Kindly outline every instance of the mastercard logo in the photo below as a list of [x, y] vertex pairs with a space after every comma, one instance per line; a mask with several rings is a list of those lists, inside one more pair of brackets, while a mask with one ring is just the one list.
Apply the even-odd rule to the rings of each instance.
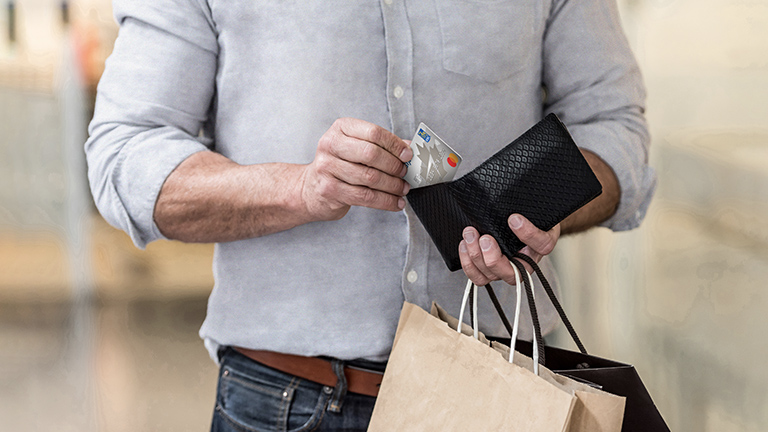
[[456, 167], [458, 162], [458, 158], [456, 154], [450, 153], [447, 159], [448, 164], [452, 167]]

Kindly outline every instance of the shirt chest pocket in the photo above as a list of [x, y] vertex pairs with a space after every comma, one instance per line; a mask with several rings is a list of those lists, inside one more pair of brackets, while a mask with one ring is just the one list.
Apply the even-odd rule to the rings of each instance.
[[527, 65], [535, 55], [540, 55], [541, 34], [536, 28], [540, 1], [535, 0], [435, 0], [437, 9], [442, 39], [442, 59], [444, 69], [449, 71], [494, 83], [508, 78]]

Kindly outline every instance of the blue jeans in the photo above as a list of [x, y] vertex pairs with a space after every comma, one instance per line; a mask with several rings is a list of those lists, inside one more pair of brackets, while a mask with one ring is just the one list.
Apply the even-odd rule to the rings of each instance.
[[334, 388], [289, 375], [260, 364], [229, 348], [224, 348], [220, 354], [220, 367], [216, 403], [211, 430], [213, 432], [248, 431], [266, 432], [289, 431], [340, 431], [345, 432], [366, 431], [376, 398], [347, 392], [343, 383]]

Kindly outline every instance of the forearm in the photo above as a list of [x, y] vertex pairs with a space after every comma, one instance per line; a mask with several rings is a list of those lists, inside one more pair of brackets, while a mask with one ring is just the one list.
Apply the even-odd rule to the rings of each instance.
[[590, 151], [582, 149], [582, 153], [600, 182], [603, 190], [599, 196], [580, 209], [575, 212], [564, 220], [561, 224], [561, 232], [565, 234], [578, 232], [586, 230], [610, 218], [615, 212], [619, 204], [621, 193], [618, 180], [611, 167], [598, 156]]
[[224, 242], [256, 237], [283, 231], [308, 222], [337, 220], [345, 216], [351, 206], [362, 206], [380, 210], [401, 211], [405, 205], [404, 197], [410, 187], [402, 178], [406, 169], [404, 163], [414, 156], [406, 142], [381, 127], [361, 120], [347, 118], [337, 120], [319, 140], [315, 159], [308, 165], [273, 163], [242, 166], [219, 154], [207, 151], [195, 153], [182, 162], [167, 178], [160, 191], [154, 211], [154, 220], [158, 228], [166, 237], [188, 242]]
[[158, 197], [154, 212], [155, 223], [166, 237], [187, 242], [226, 242], [261, 236], [289, 229], [309, 221], [309, 217], [301, 201], [301, 165], [279, 164], [240, 165], [215, 152], [206, 151], [193, 154], [179, 165], [167, 178]]

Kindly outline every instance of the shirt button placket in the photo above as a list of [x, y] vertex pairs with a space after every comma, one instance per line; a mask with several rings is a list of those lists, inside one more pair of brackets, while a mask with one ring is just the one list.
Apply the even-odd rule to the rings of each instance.
[[384, 21], [387, 58], [387, 95], [393, 132], [400, 137], [411, 137], [414, 132], [415, 126], [412, 89], [413, 73], [413, 54], [411, 28], [404, 2], [400, 0], [381, 0], [381, 5]]
[[[380, 0], [384, 21], [387, 57], [387, 97], [393, 132], [398, 136], [410, 138], [413, 134], [416, 127], [413, 96], [413, 44], [410, 24], [404, 1], [400, 0]], [[426, 240], [414, 226], [418, 222], [412, 212], [406, 207], [409, 226], [409, 244], [401, 282], [405, 300], [429, 308], [429, 299], [426, 288], [428, 247]]]

